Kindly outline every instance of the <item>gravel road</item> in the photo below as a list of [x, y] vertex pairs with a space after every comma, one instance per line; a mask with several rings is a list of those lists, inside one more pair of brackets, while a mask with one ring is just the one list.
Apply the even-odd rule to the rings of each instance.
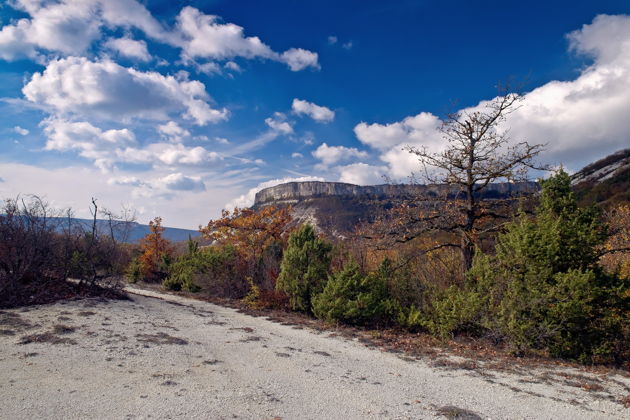
[[620, 375], [600, 375], [567, 368], [523, 369], [521, 373], [460, 368], [463, 364], [437, 366], [430, 360], [417, 360], [367, 347], [356, 341], [249, 316], [228, 308], [175, 296], [142, 292], [146, 296], [132, 295], [132, 301], [79, 300], [0, 312], [0, 418], [7, 419], [146, 419], [150, 418], [249, 419], [369, 419], [373, 418], [544, 419], [579, 419], [630, 418], [629, 412], [620, 402], [630, 391], [630, 379]]

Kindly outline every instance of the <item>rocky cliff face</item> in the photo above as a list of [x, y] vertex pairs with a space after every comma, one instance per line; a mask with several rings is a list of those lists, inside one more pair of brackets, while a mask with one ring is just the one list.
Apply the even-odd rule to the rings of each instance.
[[[452, 197], [456, 196], [459, 191], [457, 187], [444, 185], [392, 184], [387, 184], [372, 186], [361, 186], [345, 183], [311, 181], [307, 182], [291, 182], [264, 189], [256, 194], [254, 206], [258, 207], [270, 204], [293, 203], [308, 199], [329, 197], [348, 198], [358, 198], [370, 200], [399, 199], [407, 199], [417, 197], [434, 197], [446, 195]], [[525, 182], [521, 183], [502, 183], [490, 184], [484, 191], [480, 198], [493, 198], [504, 197], [508, 195], [532, 192], [538, 190], [538, 184], [534, 182]]]
[[572, 183], [581, 205], [587, 205], [596, 203], [604, 207], [612, 207], [621, 204], [628, 204], [630, 201], [630, 149], [624, 149], [586, 166], [572, 176]]
[[[299, 224], [309, 222], [320, 231], [332, 236], [343, 236], [354, 229], [359, 222], [370, 222], [384, 211], [410, 200], [417, 204], [430, 201], [438, 197], [457, 197], [458, 188], [444, 185], [428, 185], [388, 184], [372, 186], [361, 186], [344, 183], [314, 182], [297, 182], [287, 183], [265, 189], [256, 194], [254, 208], [258, 208], [270, 205], [292, 205], [294, 223]], [[499, 183], [490, 185], [479, 198], [492, 199], [530, 193], [538, 190], [538, 184], [533, 182], [526, 183]]]

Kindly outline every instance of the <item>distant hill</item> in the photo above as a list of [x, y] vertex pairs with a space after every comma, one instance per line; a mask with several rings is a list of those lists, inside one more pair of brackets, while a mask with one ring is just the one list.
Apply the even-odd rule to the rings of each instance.
[[[309, 222], [320, 231], [332, 236], [344, 236], [355, 228], [359, 222], [371, 222], [384, 211], [413, 199], [419, 205], [424, 201], [432, 201], [437, 197], [453, 197], [460, 191], [455, 187], [444, 185], [395, 184], [387, 184], [371, 186], [361, 186], [345, 183], [309, 181], [287, 183], [264, 189], [256, 193], [254, 209], [271, 205], [282, 206], [292, 205], [294, 224]], [[539, 187], [536, 182], [526, 182], [522, 183], [502, 183], [490, 184], [479, 198], [489, 200], [538, 191]]]
[[[193, 238], [199, 237], [200, 233], [196, 230], [192, 230], [176, 228], [166, 227], [165, 228], [163, 236], [170, 241], [175, 242], [187, 240], [189, 235]], [[143, 237], [150, 232], [149, 226], [134, 222], [130, 224], [128, 231], [129, 233], [126, 242], [131, 243], [136, 243]], [[97, 231], [102, 234], [110, 234], [109, 224], [107, 220], [103, 220], [97, 219]], [[93, 220], [73, 218], [72, 222], [80, 225], [83, 229], [87, 231], [91, 230]], [[115, 235], [117, 240], [124, 240], [120, 236], [120, 234], [115, 233]], [[65, 224], [65, 220], [59, 219], [60, 224]]]
[[588, 165], [576, 173], [572, 177], [572, 183], [580, 204], [587, 205], [596, 203], [604, 207], [610, 207], [622, 203], [630, 203], [630, 149], [624, 149]]

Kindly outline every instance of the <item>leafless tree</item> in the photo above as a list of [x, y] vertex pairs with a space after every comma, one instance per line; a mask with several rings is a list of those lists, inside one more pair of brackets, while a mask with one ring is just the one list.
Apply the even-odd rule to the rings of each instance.
[[443, 139], [446, 144], [443, 151], [433, 152], [424, 147], [407, 146], [405, 150], [417, 156], [424, 172], [424, 177], [429, 183], [449, 185], [456, 190], [457, 198], [448, 206], [456, 217], [440, 212], [424, 217], [420, 217], [415, 222], [435, 229], [437, 223], [440, 229], [455, 233], [459, 238], [458, 243], [449, 243], [443, 245], [458, 247], [461, 251], [463, 272], [471, 267], [474, 248], [478, 241], [481, 224], [489, 219], [504, 216], [483, 203], [479, 198], [491, 183], [499, 181], [510, 182], [526, 181], [529, 169], [546, 169], [534, 164], [534, 158], [544, 149], [544, 145], [538, 144], [532, 145], [525, 141], [512, 144], [508, 130], [504, 130], [499, 126], [505, 121], [506, 116], [517, 109], [522, 96], [504, 89], [498, 97], [490, 101], [480, 108], [449, 114], [443, 122], [441, 129]]

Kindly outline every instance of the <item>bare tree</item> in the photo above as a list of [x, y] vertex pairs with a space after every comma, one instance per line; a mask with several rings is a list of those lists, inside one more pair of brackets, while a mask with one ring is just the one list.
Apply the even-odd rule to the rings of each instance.
[[529, 169], [545, 169], [534, 164], [534, 158], [545, 148], [542, 144], [531, 145], [524, 141], [511, 145], [509, 130], [503, 130], [499, 127], [505, 120], [507, 115], [517, 109], [522, 97], [505, 89], [500, 96], [490, 101], [481, 108], [449, 114], [443, 122], [441, 130], [446, 147], [441, 152], [431, 152], [425, 147], [420, 148], [407, 146], [405, 150], [417, 156], [424, 172], [424, 177], [432, 184], [447, 184], [455, 189], [458, 199], [453, 201], [451, 207], [459, 217], [444, 224], [445, 214], [435, 214], [430, 218], [421, 218], [417, 222], [428, 224], [434, 228], [435, 222], [439, 219], [441, 228], [447, 231], [456, 233], [459, 237], [459, 243], [446, 245], [460, 248], [462, 256], [462, 268], [465, 272], [471, 267], [474, 248], [478, 240], [479, 228], [482, 221], [503, 215], [494, 212], [491, 206], [486, 206], [479, 198], [491, 183], [498, 181], [517, 182], [526, 180]]

